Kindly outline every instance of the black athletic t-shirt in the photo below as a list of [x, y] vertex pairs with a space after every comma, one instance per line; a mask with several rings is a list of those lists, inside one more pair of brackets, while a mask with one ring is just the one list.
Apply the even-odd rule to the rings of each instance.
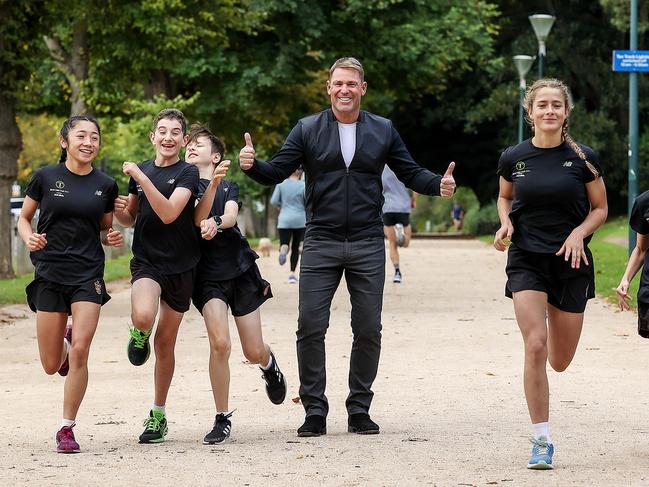
[[133, 257], [163, 274], [177, 274], [194, 268], [200, 257], [199, 243], [193, 220], [196, 193], [198, 188], [199, 174], [196, 167], [181, 160], [170, 166], [156, 166], [153, 160], [141, 162], [138, 166], [162, 195], [169, 199], [177, 186], [191, 190], [192, 196], [177, 218], [169, 224], [165, 224], [154, 211], [140, 186], [131, 178], [129, 182], [129, 193], [138, 195], [138, 207], [133, 240]]
[[36, 233], [46, 233], [47, 244], [43, 249], [30, 254], [31, 260], [35, 267], [35, 275], [60, 284], [75, 285], [94, 279], [103, 278], [105, 257], [100, 238], [100, 223], [105, 214], [113, 211], [115, 199], [119, 193], [115, 180], [95, 168], [87, 175], [78, 175], [70, 171], [63, 162], [55, 165], [47, 166], [37, 171], [26, 189], [26, 195], [39, 202], [40, 213]]
[[[590, 206], [585, 185], [595, 180], [595, 176], [582, 159], [565, 143], [553, 148], [537, 148], [528, 139], [517, 145], [507, 148], [500, 157], [497, 174], [513, 184], [513, 201], [510, 216], [514, 229], [511, 241], [524, 250], [541, 253], [556, 253], [572, 231], [584, 221], [590, 210]], [[579, 144], [589, 162], [601, 173], [598, 155], [590, 148]], [[584, 239], [585, 246], [590, 240], [591, 235]]]
[[[217, 233], [213, 239], [207, 240], [200, 238], [202, 255], [197, 271], [197, 283], [208, 281], [222, 281], [232, 279], [246, 272], [259, 256], [251, 249], [245, 237], [243, 237], [237, 225], [233, 226]], [[225, 210], [225, 206], [228, 201], [233, 201], [238, 204], [239, 190], [237, 183], [223, 180], [217, 187], [213, 205], [208, 217], [222, 216]], [[207, 179], [200, 179], [198, 198], [202, 197], [209, 183]]]
[[[649, 190], [636, 197], [630, 216], [630, 227], [639, 234], [644, 235], [649, 234]], [[642, 270], [638, 292], [638, 303], [649, 304], [649, 252], [646, 252]]]

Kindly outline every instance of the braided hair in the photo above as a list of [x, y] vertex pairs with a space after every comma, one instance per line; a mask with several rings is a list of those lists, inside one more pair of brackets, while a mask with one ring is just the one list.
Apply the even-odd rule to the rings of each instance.
[[550, 88], [559, 90], [563, 94], [566, 111], [566, 118], [563, 123], [561, 130], [561, 137], [586, 165], [596, 178], [600, 177], [600, 174], [596, 167], [588, 160], [585, 153], [569, 134], [568, 129], [569, 126], [568, 119], [569, 114], [574, 107], [572, 97], [567, 85], [558, 79], [550, 78], [544, 78], [538, 80], [529, 87], [526, 91], [523, 103], [525, 110], [525, 118], [534, 131], [534, 123], [531, 114], [536, 94], [541, 88]]
[[[71, 117], [64, 121], [63, 125], [60, 131], [60, 137], [67, 141], [70, 130], [76, 126], [79, 122], [83, 121], [87, 121], [92, 123], [95, 125], [101, 138], [101, 130], [98, 121], [94, 117], [86, 115], [77, 115]], [[64, 163], [67, 159], [67, 150], [62, 147], [60, 156], [59, 163]]]

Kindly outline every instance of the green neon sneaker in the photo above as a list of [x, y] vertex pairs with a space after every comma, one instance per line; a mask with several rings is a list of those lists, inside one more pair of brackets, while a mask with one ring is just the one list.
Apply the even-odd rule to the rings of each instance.
[[140, 435], [139, 440], [140, 443], [161, 443], [165, 441], [165, 437], [168, 431], [166, 415], [162, 412], [157, 410], [151, 410], [149, 416], [144, 420], [143, 424], [145, 428], [144, 432]]
[[129, 360], [133, 365], [139, 366], [144, 364], [149, 359], [150, 351], [149, 338], [151, 334], [151, 330], [147, 331], [142, 331], [134, 327], [130, 327], [129, 330], [130, 337], [127, 348], [127, 352]]

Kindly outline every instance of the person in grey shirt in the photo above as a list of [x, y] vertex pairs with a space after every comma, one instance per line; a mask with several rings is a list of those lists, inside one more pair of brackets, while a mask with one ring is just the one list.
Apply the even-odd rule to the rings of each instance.
[[303, 170], [299, 168], [284, 181], [275, 187], [270, 202], [280, 210], [277, 227], [279, 232], [280, 242], [279, 265], [285, 265], [290, 244], [290, 271], [288, 282], [292, 284], [298, 283], [295, 275], [300, 253], [300, 249], [304, 236], [306, 223], [305, 204], [305, 184], [302, 178]]
[[386, 165], [382, 173], [382, 180], [384, 203], [382, 208], [383, 216], [384, 232], [389, 244], [389, 253], [390, 259], [395, 269], [395, 273], [393, 279], [393, 283], [401, 283], [402, 279], [401, 271], [399, 265], [399, 256], [398, 247], [408, 247], [410, 242], [412, 231], [410, 223], [410, 214], [412, 209], [416, 204], [416, 192], [411, 194], [405, 186], [397, 177], [393, 171]]

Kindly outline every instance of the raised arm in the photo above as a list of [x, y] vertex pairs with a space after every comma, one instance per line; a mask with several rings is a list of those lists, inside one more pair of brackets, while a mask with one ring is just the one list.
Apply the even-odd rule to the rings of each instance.
[[292, 130], [280, 150], [268, 161], [264, 161], [257, 159], [251, 135], [248, 133], [243, 134], [246, 144], [241, 150], [239, 156], [240, 167], [247, 176], [259, 183], [265, 185], [271, 185], [280, 183], [296, 170], [304, 160], [304, 154], [301, 125], [298, 123]]
[[151, 181], [140, 169], [135, 163], [129, 162], [124, 162], [123, 167], [123, 171], [126, 175], [130, 176], [139, 184], [147, 198], [152, 208], [165, 225], [171, 223], [177, 219], [191, 197], [193, 192], [189, 189], [184, 187], [176, 187], [168, 199], [161, 193], [158, 190]]

